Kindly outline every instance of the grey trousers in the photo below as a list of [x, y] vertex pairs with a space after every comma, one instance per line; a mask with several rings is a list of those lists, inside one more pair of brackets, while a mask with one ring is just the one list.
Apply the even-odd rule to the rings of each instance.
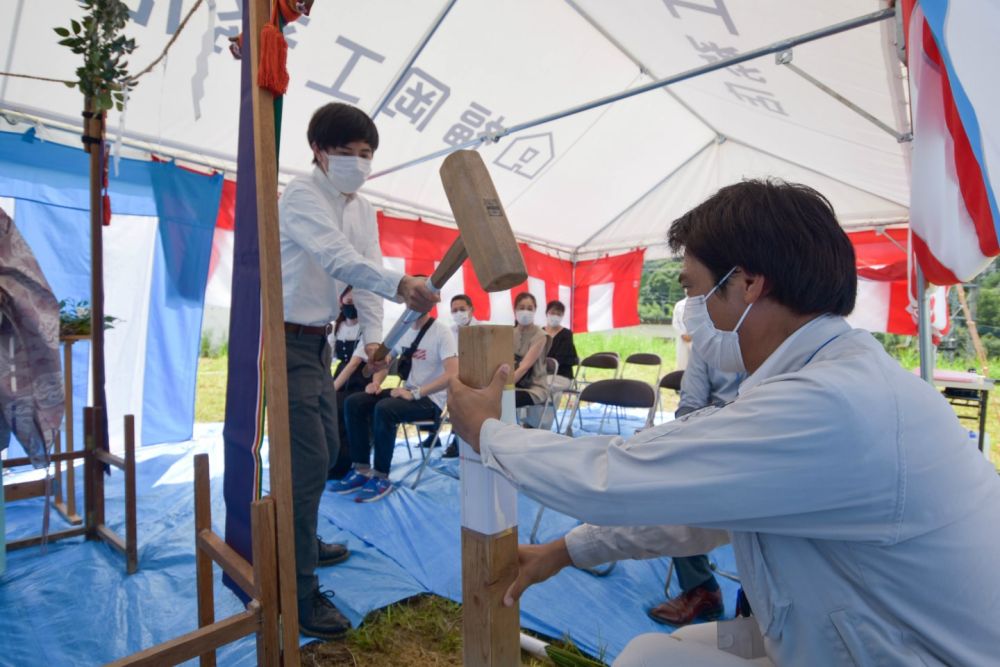
[[297, 588], [299, 600], [311, 596], [318, 586], [315, 570], [318, 556], [317, 541], [318, 510], [331, 460], [336, 462], [339, 450], [336, 395], [330, 370], [332, 352], [325, 336], [286, 333], [286, 353], [292, 473], [293, 519], [294, 524]]
[[679, 557], [674, 558], [674, 562], [679, 584], [683, 592], [686, 592], [709, 581], [714, 578], [707, 555], [695, 555], [697, 556]]

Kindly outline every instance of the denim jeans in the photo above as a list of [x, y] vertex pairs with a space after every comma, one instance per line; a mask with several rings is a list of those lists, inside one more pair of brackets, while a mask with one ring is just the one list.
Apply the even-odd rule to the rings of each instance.
[[390, 390], [384, 390], [376, 395], [361, 392], [349, 396], [343, 404], [352, 463], [368, 465], [371, 457], [372, 444], [374, 447], [374, 470], [387, 476], [390, 469], [399, 423], [421, 420], [438, 420], [441, 414], [440, 408], [427, 396], [415, 401], [390, 397]]

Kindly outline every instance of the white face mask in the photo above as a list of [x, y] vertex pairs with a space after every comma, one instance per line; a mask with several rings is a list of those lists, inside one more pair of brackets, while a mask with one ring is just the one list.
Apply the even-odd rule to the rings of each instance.
[[470, 315], [468, 311], [462, 310], [459, 310], [452, 312], [452, 318], [456, 325], [462, 327], [468, 325], [470, 321]]
[[553, 314], [547, 316], [547, 323], [549, 327], [554, 328], [561, 326], [562, 316]]
[[528, 326], [533, 324], [535, 312], [531, 310], [520, 309], [516, 311], [516, 321], [522, 326]]
[[708, 365], [721, 371], [741, 373], [746, 371], [739, 343], [738, 330], [753, 304], [748, 305], [732, 331], [721, 331], [716, 328], [707, 309], [707, 299], [735, 272], [735, 266], [705, 295], [688, 297], [683, 314], [684, 324], [692, 338], [692, 348]]
[[344, 194], [351, 194], [357, 192], [365, 182], [371, 172], [372, 165], [371, 160], [355, 156], [333, 155], [327, 154], [327, 169], [326, 176], [328, 181], [337, 192]]

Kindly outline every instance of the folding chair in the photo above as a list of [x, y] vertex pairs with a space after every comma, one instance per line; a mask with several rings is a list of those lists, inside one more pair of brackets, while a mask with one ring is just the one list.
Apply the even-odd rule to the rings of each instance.
[[[581, 392], [570, 416], [570, 423], [579, 411], [580, 404], [584, 402], [603, 404], [608, 407], [652, 409], [656, 404], [656, 393], [651, 385], [640, 380], [624, 379], [610, 379], [597, 381], [586, 386]], [[607, 410], [604, 411], [598, 430], [599, 435], [602, 431], [607, 417]], [[621, 434], [619, 414], [618, 419], [618, 433]]]
[[[518, 423], [526, 423], [535, 428], [547, 430], [551, 429], [552, 421], [556, 416], [557, 402], [555, 398], [554, 380], [558, 373], [559, 365], [556, 359], [550, 357], [546, 359], [546, 399], [542, 405], [525, 406], [518, 410], [523, 411], [523, 415], [519, 415]], [[546, 422], [546, 412], [551, 404], [553, 412], [552, 419]], [[562, 393], [560, 390], [560, 399]]]
[[620, 378], [624, 378], [629, 365], [638, 366], [656, 366], [656, 371], [654, 378], [659, 378], [662, 367], [662, 360], [660, 356], [654, 353], [635, 353], [628, 356], [623, 363]]
[[443, 456], [444, 446], [440, 439], [440, 433], [443, 427], [448, 421], [448, 407], [446, 403], [440, 415], [437, 420], [418, 420], [401, 423], [408, 452], [410, 452], [410, 444], [407, 426], [413, 425], [416, 429], [418, 439], [422, 429], [433, 432], [430, 446], [426, 448], [420, 445], [419, 440], [417, 446], [421, 453], [422, 461], [415, 471], [411, 471], [404, 476], [403, 481], [415, 472], [416, 478], [410, 488], [415, 489], [419, 483], [428, 464], [435, 447], [440, 447]]
[[[564, 413], [572, 407], [574, 411], [579, 402], [579, 395], [582, 389], [592, 383], [586, 377], [587, 369], [613, 370], [613, 376], [617, 379], [620, 362], [620, 356], [614, 352], [600, 352], [591, 355], [582, 360], [579, 364], [571, 387], [563, 392], [569, 397], [568, 403]], [[572, 420], [568, 420], [566, 428], [566, 435], [572, 435]], [[562, 431], [562, 421], [557, 417], [557, 431]], [[582, 416], [581, 424], [582, 429]]]
[[657, 404], [655, 409], [651, 410], [646, 426], [652, 426], [654, 421], [654, 415], [658, 410], [661, 414], [661, 422], [662, 420], [662, 390], [667, 389], [674, 390], [679, 394], [684, 371], [682, 370], [675, 370], [664, 375], [658, 383], [656, 400]]

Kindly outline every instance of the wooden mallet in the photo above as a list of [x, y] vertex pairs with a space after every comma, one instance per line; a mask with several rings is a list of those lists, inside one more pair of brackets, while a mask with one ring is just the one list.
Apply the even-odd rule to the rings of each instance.
[[[462, 150], [451, 154], [444, 161], [440, 170], [441, 179], [460, 233], [426, 283], [429, 288], [437, 293], [460, 267], [466, 258], [470, 258], [478, 280], [486, 292], [502, 291], [523, 283], [527, 278], [525, 266], [510, 225], [482, 158], [476, 151]], [[382, 361], [400, 340], [407, 329], [424, 314], [407, 308], [390, 330], [373, 356], [375, 361]]]

